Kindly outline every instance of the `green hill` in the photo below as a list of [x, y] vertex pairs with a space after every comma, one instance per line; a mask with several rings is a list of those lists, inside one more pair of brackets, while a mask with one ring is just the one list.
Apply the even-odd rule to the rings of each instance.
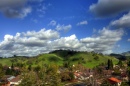
[[116, 58], [108, 56], [100, 55], [100, 54], [86, 53], [80, 53], [76, 54], [70, 57], [70, 61], [75, 64], [80, 63], [81, 63], [85, 66], [91, 68], [92, 68], [98, 65], [103, 63], [107, 63], [108, 59], [112, 59], [113, 63], [116, 64], [117, 64], [118, 60]]
[[108, 59], [111, 59], [115, 65], [116, 63], [117, 65], [118, 59], [115, 58], [110, 56], [99, 54], [92, 52], [79, 52], [67, 50], [58, 50], [56, 51], [51, 52], [48, 54], [41, 54], [37, 56], [33, 57], [17, 57], [19, 56], [8, 58], [2, 58], [0, 59], [0, 63], [3, 65], [11, 66], [12, 62], [15, 65], [25, 65], [27, 67], [30, 65], [32, 65], [32, 67], [39, 66], [37, 65], [41, 66], [47, 64], [55, 64], [61, 66], [65, 63], [64, 62], [68, 61], [71, 65], [76, 64], [81, 64], [89, 68], [92, 68], [98, 65], [103, 63], [107, 63]]

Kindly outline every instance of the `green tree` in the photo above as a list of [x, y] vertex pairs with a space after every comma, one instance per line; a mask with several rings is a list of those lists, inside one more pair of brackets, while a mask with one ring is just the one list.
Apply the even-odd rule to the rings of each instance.
[[122, 81], [121, 86], [129, 86], [128, 82], [123, 82]]
[[123, 67], [123, 64], [121, 60], [119, 60], [118, 65], [121, 67]]
[[23, 74], [21, 78], [22, 78], [22, 82], [18, 85], [21, 86], [37, 86], [36, 83], [38, 81], [36, 75], [36, 73], [32, 71], [31, 71], [27, 73], [25, 73]]
[[61, 78], [62, 81], [67, 81], [71, 79], [71, 77], [69, 75], [69, 70], [65, 70], [63, 73], [62, 71]]
[[128, 82], [130, 85], [130, 59], [128, 59], [127, 66], [128, 66], [127, 69], [128, 78], [129, 82]]
[[35, 67], [34, 70], [36, 72], [40, 71], [41, 69], [41, 67], [39, 65]]
[[109, 59], [108, 60], [108, 64], [107, 62], [108, 66], [108, 69], [113, 69], [113, 61]]
[[30, 64], [28, 67], [29, 72], [30, 71], [32, 70], [32, 66]]
[[0, 64], [0, 80], [4, 75], [6, 73], [4, 73], [2, 64]]
[[104, 80], [101, 84], [100, 86], [114, 86], [112, 85], [106, 80]]
[[99, 56], [95, 55], [97, 56], [94, 56], [94, 60], [98, 61], [99, 60]]
[[11, 69], [14, 69], [14, 64], [12, 62]]

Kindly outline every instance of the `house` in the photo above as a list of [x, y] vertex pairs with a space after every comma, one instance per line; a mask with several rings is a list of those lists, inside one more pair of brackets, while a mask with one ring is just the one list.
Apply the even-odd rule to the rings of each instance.
[[14, 78], [16, 77], [11, 75], [10, 75], [6, 75], [2, 77], [1, 81], [3, 82], [7, 82], [13, 79]]
[[110, 77], [112, 75], [113, 71], [111, 70], [103, 70], [103, 72], [102, 75], [103, 73], [106, 77]]
[[80, 80], [86, 80], [94, 76], [90, 73], [85, 72], [75, 71], [74, 74], [75, 79]]
[[2, 84], [2, 86], [10, 86], [10, 82], [8, 82], [16, 77], [11, 75], [10, 75], [7, 75], [3, 76], [1, 80], [0, 80]]
[[110, 84], [118, 86], [120, 86], [122, 81], [114, 77], [112, 77], [107, 80], [111, 83]]
[[21, 79], [19, 75], [17, 76], [11, 80], [10, 81], [10, 85], [19, 85], [20, 84], [22, 79]]

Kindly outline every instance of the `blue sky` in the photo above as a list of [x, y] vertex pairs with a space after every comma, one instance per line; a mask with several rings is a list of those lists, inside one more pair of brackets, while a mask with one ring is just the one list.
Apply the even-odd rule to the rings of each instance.
[[41, 53], [45, 53], [49, 52], [53, 50], [62, 49], [67, 49], [81, 51], [93, 51], [106, 54], [115, 53], [119, 53], [123, 52], [128, 51], [130, 50], [130, 45], [129, 47], [130, 41], [130, 11], [130, 1], [128, 0], [1, 0], [0, 3], [0, 56], [10, 56], [17, 55], [32, 56], [37, 55]]

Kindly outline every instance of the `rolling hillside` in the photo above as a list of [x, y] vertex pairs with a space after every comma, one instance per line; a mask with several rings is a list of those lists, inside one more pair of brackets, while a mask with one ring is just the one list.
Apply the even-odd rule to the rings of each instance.
[[113, 59], [112, 60], [115, 65], [118, 61], [118, 59], [114, 58], [115, 57], [105, 55], [99, 54], [92, 52], [80, 52], [65, 50], [59, 50], [51, 52], [48, 54], [43, 54], [33, 57], [17, 57], [19, 56], [8, 58], [4, 58], [0, 59], [0, 63], [3, 65], [11, 66], [12, 62], [15, 65], [26, 65], [27, 68], [30, 65], [32, 65], [32, 67], [39, 66], [37, 65], [41, 66], [47, 64], [55, 64], [61, 66], [65, 63], [63, 62], [67, 62], [66, 61], [70, 63], [70, 65], [76, 64], [80, 64], [79, 63], [89, 68], [92, 68], [102, 63], [107, 63], [108, 58], [109, 59]]

